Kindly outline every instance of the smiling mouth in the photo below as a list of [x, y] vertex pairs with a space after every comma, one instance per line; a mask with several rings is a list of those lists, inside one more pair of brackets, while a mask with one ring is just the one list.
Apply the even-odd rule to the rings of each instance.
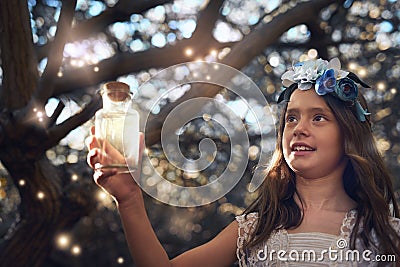
[[315, 149], [304, 145], [296, 145], [292, 147], [292, 150], [295, 151], [315, 151]]

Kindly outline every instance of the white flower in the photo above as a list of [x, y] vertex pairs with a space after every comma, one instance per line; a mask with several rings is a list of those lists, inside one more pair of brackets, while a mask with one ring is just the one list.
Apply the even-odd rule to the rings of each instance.
[[341, 79], [345, 77], [349, 74], [349, 72], [341, 70], [341, 64], [338, 58], [334, 58], [330, 60], [328, 64], [327, 69], [334, 69], [335, 73], [335, 76], [337, 80]]
[[335, 77], [336, 79], [340, 79], [345, 77], [350, 73], [340, 70], [341, 66], [340, 62], [338, 58], [333, 58], [330, 62], [322, 59], [312, 60], [297, 63], [291, 67], [293, 69], [286, 72], [281, 76], [283, 86], [288, 87], [296, 82], [298, 84], [298, 88], [302, 90], [306, 90], [310, 89], [317, 79], [328, 69], [334, 69]]

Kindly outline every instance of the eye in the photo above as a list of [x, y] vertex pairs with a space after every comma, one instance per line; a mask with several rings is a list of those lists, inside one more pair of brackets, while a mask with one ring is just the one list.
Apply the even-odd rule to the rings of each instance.
[[289, 123], [297, 121], [297, 118], [296, 117], [292, 115], [288, 115], [286, 118], [286, 122]]
[[327, 121], [326, 117], [322, 115], [317, 115], [314, 117], [314, 121], [318, 121], [316, 122], [323, 121]]

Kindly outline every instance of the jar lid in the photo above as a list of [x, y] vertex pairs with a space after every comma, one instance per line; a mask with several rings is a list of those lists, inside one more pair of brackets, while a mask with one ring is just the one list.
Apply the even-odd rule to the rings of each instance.
[[128, 98], [130, 98], [130, 88], [128, 84], [122, 82], [114, 81], [110, 81], [112, 82], [108, 82], [103, 85], [103, 89], [100, 94], [106, 94], [108, 98], [112, 100], [113, 101], [124, 101]]

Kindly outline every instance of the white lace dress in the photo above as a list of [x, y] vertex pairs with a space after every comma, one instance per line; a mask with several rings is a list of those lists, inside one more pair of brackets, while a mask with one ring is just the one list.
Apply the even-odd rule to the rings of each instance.
[[[322, 233], [289, 233], [284, 229], [274, 231], [268, 240], [259, 245], [248, 250], [244, 250], [243, 246], [250, 236], [251, 232], [255, 230], [257, 219], [257, 213], [252, 213], [245, 215], [241, 215], [236, 217], [239, 227], [239, 236], [237, 242], [237, 255], [239, 266], [244, 267], [275, 266], [311, 266], [378, 266], [378, 260], [385, 261], [386, 266], [395, 266], [396, 260], [393, 255], [379, 255], [378, 251], [370, 248], [369, 250], [363, 248], [361, 240], [356, 240], [356, 249], [353, 250], [349, 249], [349, 245], [350, 235], [354, 226], [357, 214], [356, 210], [351, 210], [346, 215], [343, 220], [339, 236]], [[390, 222], [392, 226], [400, 236], [400, 219], [396, 218], [390, 218]]]

